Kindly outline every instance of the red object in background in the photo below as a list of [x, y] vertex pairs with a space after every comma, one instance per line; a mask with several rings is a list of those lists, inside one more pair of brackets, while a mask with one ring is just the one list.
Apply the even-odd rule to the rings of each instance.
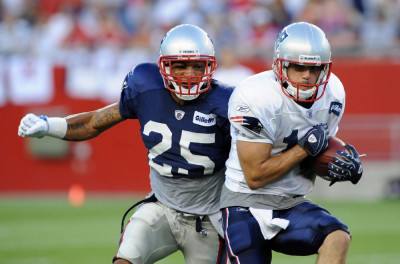
[[[8, 106], [0, 109], [0, 114], [3, 124], [7, 124], [7, 129], [3, 128], [0, 143], [1, 148], [0, 155], [1, 168], [0, 173], [0, 193], [19, 191], [67, 191], [72, 183], [79, 183], [86, 191], [115, 192], [145, 192], [149, 190], [147, 155], [139, 134], [138, 122], [129, 120], [115, 126], [98, 137], [85, 142], [90, 146], [91, 157], [86, 161], [81, 162], [71, 153], [62, 159], [38, 159], [31, 155], [27, 150], [28, 139], [18, 138], [17, 131], [20, 119], [26, 113], [29, 108]], [[68, 105], [68, 109], [73, 113], [99, 108], [103, 105], [98, 102], [75, 102]], [[71, 142], [71, 150], [78, 143]]]
[[[63, 191], [67, 192], [72, 184], [79, 184], [88, 192], [92, 191], [111, 192], [147, 192], [149, 188], [147, 153], [141, 141], [139, 127], [137, 121], [126, 121], [105, 132], [97, 138], [87, 141], [90, 147], [91, 157], [86, 161], [78, 163], [72, 154], [61, 160], [52, 160], [36, 159], [26, 151], [26, 140], [17, 136], [17, 129], [21, 118], [30, 110], [36, 108], [59, 107], [73, 113], [93, 110], [102, 107], [104, 103], [94, 100], [75, 100], [68, 98], [64, 91], [65, 75], [65, 69], [61, 66], [56, 66], [54, 70], [55, 96], [52, 104], [39, 106], [29, 105], [22, 107], [8, 105], [0, 108], [1, 125], [0, 150], [0, 193], [20, 191], [40, 192], [45, 191]], [[398, 73], [400, 73], [400, 64], [383, 61], [335, 61], [333, 65], [333, 72], [337, 74], [344, 84], [347, 94], [346, 111], [345, 118], [354, 114], [369, 114], [377, 116], [394, 115], [400, 115], [400, 108], [397, 101], [400, 96], [400, 91], [397, 86]], [[379, 135], [389, 135], [381, 140], [369, 140], [372, 136], [376, 137], [378, 133], [365, 133], [361, 134], [359, 128], [355, 127], [354, 133], [349, 135], [350, 130], [345, 131], [341, 130], [340, 137], [353, 144], [363, 153], [370, 149], [384, 154], [390, 152], [390, 131], [380, 131]], [[269, 63], [262, 61], [244, 62], [256, 72], [264, 71], [271, 68]], [[376, 121], [371, 119], [372, 126]], [[383, 155], [382, 158], [391, 158]]]
[[[40, 192], [45, 191], [67, 191], [73, 183], [80, 184], [86, 191], [115, 192], [147, 192], [149, 188], [147, 157], [147, 153], [141, 141], [140, 132], [138, 122], [129, 120], [117, 125], [96, 138], [86, 141], [90, 148], [91, 156], [87, 161], [78, 161], [72, 153], [68, 154], [65, 158], [57, 160], [41, 159], [36, 158], [27, 151], [28, 139], [21, 138], [16, 134], [20, 120], [26, 113], [43, 109], [61, 109], [66, 110], [68, 114], [94, 110], [104, 106], [104, 103], [96, 100], [73, 100], [66, 95], [65, 90], [66, 71], [62, 65], [55, 65], [54, 70], [54, 84], [55, 94], [52, 102], [45, 105], [38, 105], [14, 106], [9, 104], [4, 107], [0, 107], [0, 115], [3, 125], [0, 140], [0, 193], [20, 191]], [[71, 150], [78, 143], [71, 142]]]
[[81, 207], [84, 205], [86, 198], [86, 194], [85, 190], [81, 185], [77, 184], [74, 184], [69, 188], [68, 193], [68, 201], [71, 206], [76, 207]]
[[[384, 60], [334, 59], [332, 68], [332, 72], [338, 76], [344, 85], [346, 92], [346, 114], [400, 114], [400, 107], [397, 101], [400, 96], [400, 89], [398, 89], [398, 78], [400, 71], [400, 62], [392, 62]], [[266, 62], [262, 60], [254, 60], [250, 61], [243, 61], [243, 64], [254, 70], [254, 72], [259, 72], [271, 69], [271, 62]]]
[[400, 89], [398, 89], [398, 79], [400, 71], [400, 63], [398, 62], [367, 60], [338, 60], [333, 62], [332, 72], [336, 74], [341, 80], [344, 85], [346, 92], [346, 114], [400, 114], [400, 107], [396, 98], [400, 98]]
[[47, 17], [52, 15], [62, 10], [66, 11], [67, 10], [78, 10], [82, 5], [82, 0], [40, 0], [36, 2], [37, 6], [37, 10], [39, 10], [41, 16], [43, 16]]

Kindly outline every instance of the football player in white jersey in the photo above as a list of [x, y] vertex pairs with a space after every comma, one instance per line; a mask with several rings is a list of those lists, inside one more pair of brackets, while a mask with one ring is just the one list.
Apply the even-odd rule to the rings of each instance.
[[[310, 23], [301, 22], [288, 25], [280, 33], [275, 43], [274, 52], [273, 70], [262, 72], [245, 79], [234, 91], [230, 99], [228, 114], [231, 124], [232, 145], [229, 158], [226, 163], [227, 167], [225, 184], [221, 196], [221, 204], [225, 237], [231, 263], [270, 263], [272, 250], [291, 255], [305, 255], [318, 254], [317, 263], [345, 263], [346, 256], [350, 241], [350, 234], [347, 226], [329, 212], [304, 198], [312, 190], [315, 176], [308, 168], [307, 160], [318, 155], [327, 147], [329, 137], [336, 135], [345, 105], [345, 91], [338, 77], [331, 72], [331, 52], [329, 43], [323, 31]], [[346, 145], [348, 152], [340, 152], [329, 166], [329, 176], [332, 181], [350, 181], [355, 185], [362, 176], [362, 165], [357, 152], [353, 146]]]

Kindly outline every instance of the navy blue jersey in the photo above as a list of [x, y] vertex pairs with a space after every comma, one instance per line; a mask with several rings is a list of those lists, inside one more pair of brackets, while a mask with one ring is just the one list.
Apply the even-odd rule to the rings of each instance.
[[187, 102], [183, 105], [178, 105], [172, 98], [170, 93], [165, 87], [157, 65], [148, 63], [138, 65], [134, 70], [128, 73], [124, 81], [120, 102], [120, 112], [123, 118], [138, 119], [141, 127], [141, 134], [144, 144], [148, 150], [149, 165], [163, 176], [176, 177], [199, 177], [212, 174], [223, 168], [228, 155], [230, 146], [229, 123], [227, 116], [228, 101], [233, 89], [213, 80], [211, 90], [193, 101]]

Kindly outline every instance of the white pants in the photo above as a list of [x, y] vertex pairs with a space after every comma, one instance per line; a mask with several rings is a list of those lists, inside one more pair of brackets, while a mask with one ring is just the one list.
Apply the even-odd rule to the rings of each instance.
[[146, 203], [140, 206], [132, 216], [124, 231], [119, 249], [116, 257], [128, 260], [134, 264], [144, 264], [153, 263], [165, 257], [178, 250], [181, 250], [187, 264], [215, 264], [217, 259], [219, 244], [218, 234], [207, 217], [202, 223], [202, 227], [207, 230], [207, 236], [196, 231], [196, 217], [194, 216], [183, 214], [165, 206], [159, 202], [153, 203]]

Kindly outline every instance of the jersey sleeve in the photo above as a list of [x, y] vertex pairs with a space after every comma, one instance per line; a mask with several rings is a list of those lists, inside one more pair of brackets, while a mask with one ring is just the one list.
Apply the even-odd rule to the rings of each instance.
[[228, 109], [229, 120], [231, 125], [232, 135], [236, 136], [237, 140], [272, 144], [274, 140], [274, 130], [270, 123], [271, 119], [269, 118], [268, 109], [259, 107], [258, 103], [240, 93], [235, 91], [233, 94], [229, 103], [229, 111]]
[[333, 122], [332, 128], [330, 132], [329, 131], [329, 136], [335, 136], [337, 133], [339, 129], [339, 124], [343, 116], [345, 108], [345, 99], [343, 99], [342, 111], [341, 112], [338, 117], [339, 118], [336, 118]]
[[219, 106], [215, 108], [215, 112], [218, 116], [217, 120], [217, 124], [228, 136], [229, 134], [230, 128], [230, 124], [228, 116], [228, 103], [234, 89], [234, 87], [229, 86], [222, 84], [219, 82], [213, 80], [218, 86], [218, 92], [217, 96], [214, 96], [216, 102], [212, 103], [217, 105]]
[[344, 113], [345, 107], [345, 91], [342, 83], [334, 74], [332, 77], [332, 81], [335, 93], [334, 95], [335, 99], [335, 101], [331, 103], [329, 110], [329, 114], [330, 112], [334, 118], [331, 122], [329, 132], [329, 136], [335, 136], [337, 133], [339, 129], [339, 124], [342, 119]]
[[137, 95], [137, 91], [135, 89], [134, 75], [134, 71], [130, 71], [126, 76], [123, 82], [121, 94], [119, 104], [119, 108], [121, 116], [126, 119], [133, 119], [137, 118], [136, 111], [136, 102], [135, 100]]

